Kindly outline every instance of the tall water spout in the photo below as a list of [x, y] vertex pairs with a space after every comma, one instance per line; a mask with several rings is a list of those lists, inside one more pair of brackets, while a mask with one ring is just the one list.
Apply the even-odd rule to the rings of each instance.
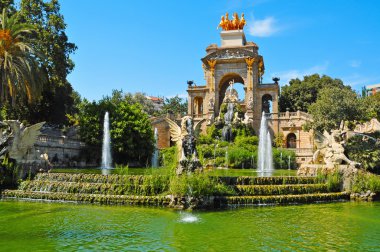
[[154, 139], [155, 143], [154, 148], [154, 152], [152, 158], [152, 167], [157, 168], [159, 166], [159, 162], [158, 157], [159, 159], [158, 142], [158, 133], [157, 128], [155, 128], [154, 133]]
[[265, 114], [263, 111], [260, 128], [258, 156], [258, 172], [263, 173], [269, 174], [270, 176], [273, 171], [273, 165], [272, 148], [270, 132], [268, 131], [268, 127], [267, 120]]
[[112, 162], [111, 152], [110, 145], [111, 141], [110, 140], [109, 119], [109, 114], [110, 113], [106, 112], [104, 118], [103, 136], [102, 155], [102, 169], [107, 169], [111, 168]]
[[224, 116], [225, 125], [224, 126], [222, 130], [222, 138], [224, 141], [228, 141], [231, 142], [232, 140], [232, 127], [231, 125], [233, 120], [234, 112], [234, 104], [232, 103], [228, 103], [227, 107], [227, 111]]

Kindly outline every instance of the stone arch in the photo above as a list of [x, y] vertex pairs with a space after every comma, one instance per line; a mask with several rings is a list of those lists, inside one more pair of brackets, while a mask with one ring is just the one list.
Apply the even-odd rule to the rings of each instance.
[[193, 109], [195, 118], [196, 117], [202, 117], [203, 115], [203, 97], [197, 96], [195, 97], [194, 98], [194, 107]]
[[221, 105], [225, 96], [226, 91], [229, 86], [229, 82], [233, 80], [236, 84], [243, 84], [244, 88], [245, 87], [245, 83], [243, 77], [240, 75], [236, 73], [228, 73], [224, 75], [219, 82], [218, 88], [219, 92], [219, 106]]
[[273, 100], [272, 95], [268, 94], [264, 94], [262, 97], [262, 111], [264, 111], [266, 113], [271, 113], [271, 109]]
[[294, 133], [290, 133], [287, 135], [286, 142], [286, 147], [289, 148], [297, 148], [297, 138], [295, 134]]

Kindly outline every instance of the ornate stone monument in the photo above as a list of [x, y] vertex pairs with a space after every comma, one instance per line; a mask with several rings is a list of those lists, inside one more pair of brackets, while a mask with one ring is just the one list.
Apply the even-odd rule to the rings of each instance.
[[[263, 84], [262, 79], [265, 71], [264, 60], [262, 56], [258, 54], [258, 47], [255, 43], [246, 41], [244, 30], [245, 23], [244, 14], [239, 15], [235, 12], [230, 20], [228, 13], [222, 17], [218, 27], [223, 28], [220, 33], [221, 39], [221, 46], [212, 44], [206, 48], [206, 56], [201, 59], [203, 64], [204, 75], [206, 82], [206, 86], [188, 86], [188, 114], [194, 117], [194, 121], [199, 121], [206, 118], [208, 125], [212, 123], [220, 113], [221, 106], [224, 100], [231, 81], [235, 81], [235, 85], [243, 85], [244, 93], [244, 99], [238, 101], [243, 111], [246, 115], [245, 122], [251, 124], [257, 133], [260, 125], [262, 111], [270, 109], [265, 104], [272, 100], [272, 106], [271, 111], [277, 116], [278, 109], [277, 104], [279, 89], [278, 83]], [[207, 103], [210, 106], [202, 106]], [[275, 120], [273, 124], [278, 123]]]

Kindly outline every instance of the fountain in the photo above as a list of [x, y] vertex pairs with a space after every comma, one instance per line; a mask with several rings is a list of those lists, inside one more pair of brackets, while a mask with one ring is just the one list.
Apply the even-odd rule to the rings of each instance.
[[261, 122], [260, 129], [258, 155], [258, 172], [260, 172], [263, 176], [265, 172], [265, 174], [270, 175], [273, 171], [273, 163], [271, 138], [270, 133], [268, 130], [267, 120], [266, 117], [265, 112], [263, 112]]
[[231, 142], [232, 140], [232, 128], [231, 126], [234, 114], [234, 104], [232, 103], [228, 103], [227, 107], [227, 111], [224, 116], [224, 122], [225, 124], [222, 130], [222, 139], [225, 141]]
[[158, 161], [159, 156], [158, 145], [157, 147], [158, 141], [158, 135], [157, 128], [155, 128], [154, 133], [154, 142], [155, 140], [154, 152], [152, 158], [152, 167], [157, 168], [159, 165], [159, 159]]
[[103, 171], [104, 171], [111, 168], [112, 162], [111, 152], [110, 145], [111, 141], [110, 140], [109, 119], [109, 114], [110, 113], [106, 112], [104, 118], [103, 138], [102, 153], [102, 165], [101, 167]]

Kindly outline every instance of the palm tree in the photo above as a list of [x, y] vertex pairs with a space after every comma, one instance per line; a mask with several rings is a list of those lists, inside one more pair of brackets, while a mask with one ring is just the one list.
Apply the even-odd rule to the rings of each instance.
[[36, 53], [33, 49], [31, 43], [31, 36], [35, 31], [33, 25], [19, 22], [18, 14], [17, 13], [9, 17], [8, 17], [4, 8], [0, 19], [1, 28], [0, 31], [0, 101], [11, 100], [14, 106], [15, 105], [16, 97], [22, 95], [26, 96], [30, 103], [34, 97], [38, 95], [42, 86], [42, 80], [39, 67], [36, 58]]

